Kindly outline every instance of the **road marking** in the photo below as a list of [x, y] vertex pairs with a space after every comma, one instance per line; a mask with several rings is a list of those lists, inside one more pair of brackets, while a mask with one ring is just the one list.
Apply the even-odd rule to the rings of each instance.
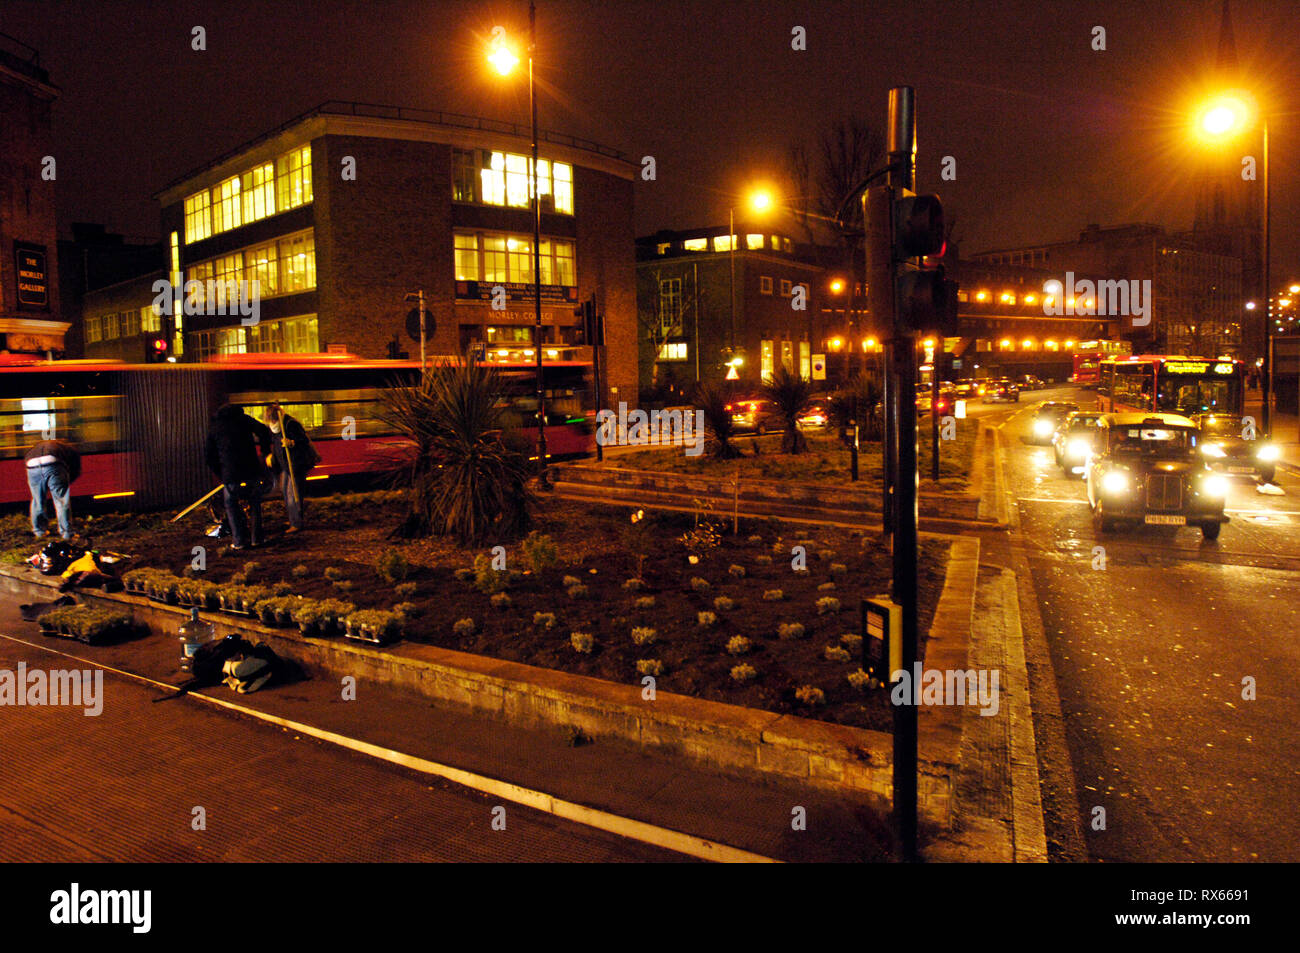
[[[776, 863], [780, 861], [703, 838], [592, 808], [538, 791], [386, 748], [300, 722], [287, 719], [192, 690], [188, 695], [220, 707], [363, 754], [426, 774], [440, 777], [465, 787], [535, 809], [572, 822], [704, 860], [731, 863]], [[101, 669], [174, 692], [178, 687], [13, 636], [1, 635], [4, 639], [67, 658], [93, 665]]]

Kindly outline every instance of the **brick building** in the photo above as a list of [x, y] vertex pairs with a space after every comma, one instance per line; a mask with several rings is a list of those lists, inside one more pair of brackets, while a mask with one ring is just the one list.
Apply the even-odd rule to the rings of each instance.
[[[403, 353], [418, 357], [419, 344], [407, 336], [408, 294], [423, 289], [429, 311], [427, 354], [453, 355], [478, 342], [490, 345], [489, 354], [533, 355], [534, 307], [529, 131], [523, 127], [454, 114], [329, 102], [206, 164], [160, 191], [166, 270], [173, 282], [259, 283], [259, 316], [255, 325], [232, 305], [203, 293], [193, 313], [164, 317], [175, 358], [195, 362], [222, 353], [343, 351], [372, 359]], [[540, 147], [542, 344], [583, 344], [577, 304], [592, 294], [606, 319], [606, 375], [612, 398], [635, 399], [636, 368], [631, 166], [613, 149], [545, 132]], [[504, 308], [493, 309], [493, 290], [504, 290]]]
[[[727, 226], [681, 231], [663, 231], [636, 240], [638, 337], [642, 387], [724, 380], [733, 365], [742, 387], [769, 378], [778, 364], [809, 378], [812, 354], [823, 346], [824, 268], [807, 260], [791, 239], [770, 229], [736, 222], [736, 234], [729, 237]], [[734, 288], [734, 326], [731, 300]]]
[[0, 352], [60, 356], [65, 348], [65, 334], [70, 324], [62, 313], [58, 282], [56, 209], [54, 191], [58, 171], [52, 156], [51, 107], [60, 90], [50, 84], [48, 73], [40, 67], [37, 51], [6, 35], [0, 33]]

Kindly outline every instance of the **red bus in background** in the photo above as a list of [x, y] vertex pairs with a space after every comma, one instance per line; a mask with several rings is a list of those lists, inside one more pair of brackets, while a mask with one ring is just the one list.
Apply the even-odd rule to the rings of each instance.
[[1231, 359], [1214, 359], [1161, 355], [1138, 355], [1124, 358], [1113, 358], [1102, 361], [1099, 406], [1107, 413], [1130, 411], [1174, 413], [1189, 416], [1201, 413], [1243, 414], [1245, 366], [1243, 362]]
[[1124, 356], [1131, 353], [1131, 343], [1126, 341], [1100, 340], [1080, 342], [1073, 355], [1073, 370], [1068, 382], [1090, 389], [1097, 387], [1100, 381], [1101, 362], [1109, 358]]
[[[395, 384], [413, 384], [419, 380], [419, 362], [362, 360], [349, 355], [260, 353], [231, 355], [203, 364], [130, 365], [119, 362], [10, 360], [0, 363], [0, 504], [29, 502], [23, 454], [46, 435], [72, 442], [82, 454], [82, 476], [71, 486], [74, 498], [125, 499], [142, 506], [184, 505], [211, 489], [215, 482], [202, 457], [210, 415], [224, 402], [242, 406], [259, 419], [265, 406], [275, 400], [303, 424], [322, 458], [310, 481], [379, 473], [403, 441], [376, 415], [384, 391]], [[575, 359], [575, 348], [560, 348], [542, 367], [547, 395], [547, 457], [583, 457], [595, 451], [591, 363]], [[504, 421], [536, 446], [536, 365], [521, 355], [491, 355], [505, 386]]]

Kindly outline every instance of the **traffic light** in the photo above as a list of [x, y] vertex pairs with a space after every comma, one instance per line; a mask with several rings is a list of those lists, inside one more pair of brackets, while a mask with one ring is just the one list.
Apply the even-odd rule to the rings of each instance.
[[149, 340], [146, 358], [146, 363], [165, 363], [168, 359], [170, 348], [166, 337], [161, 335], [156, 335]]
[[893, 216], [893, 258], [896, 265], [897, 320], [900, 328], [914, 332], [935, 331], [949, 337], [957, 335], [957, 283], [946, 279], [943, 266], [933, 259], [942, 258], [946, 251], [944, 215], [941, 203], [937, 195], [916, 195], [904, 189], [903, 196], [895, 201]]
[[604, 346], [604, 330], [603, 317], [597, 314], [594, 294], [573, 311], [575, 316], [581, 318], [585, 345], [593, 346]]

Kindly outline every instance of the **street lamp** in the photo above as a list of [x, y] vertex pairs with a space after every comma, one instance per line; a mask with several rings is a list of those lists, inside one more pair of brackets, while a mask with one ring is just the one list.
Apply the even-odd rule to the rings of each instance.
[[[1262, 403], [1261, 418], [1263, 433], [1271, 433], [1272, 352], [1271, 235], [1271, 201], [1269, 167], [1269, 116], [1264, 114], [1258, 117], [1262, 125], [1263, 141], [1262, 172], [1264, 192], [1263, 231], [1263, 250], [1265, 307], [1263, 316], [1265, 333], [1261, 390]], [[1199, 128], [1208, 138], [1219, 140], [1235, 136], [1251, 125], [1255, 111], [1248, 94], [1228, 93], [1213, 99], [1204, 105], [1199, 115]]]
[[[729, 209], [729, 250], [730, 282], [730, 347], [732, 356], [734, 356], [736, 347], [736, 320], [735, 279], [735, 253], [738, 242], [735, 227], [734, 214], [736, 207], [732, 205]], [[768, 210], [773, 204], [772, 194], [762, 189], [749, 194], [747, 204], [752, 211], [762, 213]]]
[[[535, 325], [534, 345], [536, 352], [537, 420], [538, 428], [538, 470], [540, 483], [545, 488], [547, 451], [545, 430], [546, 410], [543, 362], [543, 328], [541, 304], [540, 241], [541, 211], [539, 184], [539, 139], [537, 102], [534, 71], [534, 62], [536, 47], [536, 28], [535, 3], [530, 0], [529, 8], [528, 82], [531, 119], [531, 157], [533, 220], [533, 270]], [[486, 58], [500, 75], [508, 75], [519, 64], [519, 57], [499, 38]]]

